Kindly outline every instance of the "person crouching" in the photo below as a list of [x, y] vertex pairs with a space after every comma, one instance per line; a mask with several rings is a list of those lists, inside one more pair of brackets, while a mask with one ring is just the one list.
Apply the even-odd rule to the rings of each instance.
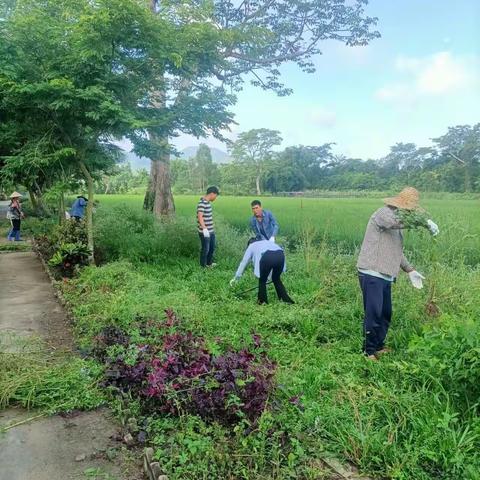
[[253, 238], [249, 240], [247, 249], [234, 277], [230, 282], [231, 287], [241, 277], [249, 262], [252, 261], [254, 266], [254, 275], [259, 279], [258, 290], [258, 304], [268, 304], [267, 291], [267, 281], [270, 274], [278, 297], [281, 301], [291, 304], [295, 303], [289, 296], [281, 280], [281, 275], [285, 270], [286, 263], [283, 249], [278, 245], [272, 241]]

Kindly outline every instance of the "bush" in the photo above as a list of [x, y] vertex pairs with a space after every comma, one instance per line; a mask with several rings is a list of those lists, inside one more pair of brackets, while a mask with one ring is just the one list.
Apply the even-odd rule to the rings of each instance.
[[49, 265], [54, 268], [54, 272], [57, 276], [66, 277], [72, 277], [77, 272], [80, 267], [88, 265], [91, 252], [87, 245], [87, 235], [85, 222], [67, 221], [53, 228], [49, 235], [39, 235], [35, 237], [35, 245], [40, 254], [47, 260]]
[[54, 267], [55, 271], [63, 277], [71, 278], [78, 270], [82, 266], [88, 265], [91, 251], [86, 245], [80, 242], [74, 243], [62, 243], [50, 259], [48, 263], [50, 266]]

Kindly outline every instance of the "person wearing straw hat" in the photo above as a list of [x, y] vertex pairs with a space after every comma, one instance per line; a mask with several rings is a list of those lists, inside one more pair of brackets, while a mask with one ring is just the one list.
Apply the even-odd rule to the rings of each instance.
[[[406, 228], [402, 223], [398, 215], [399, 208], [411, 211], [419, 209], [419, 193], [414, 187], [406, 187], [397, 196], [384, 199], [385, 205], [373, 213], [368, 222], [357, 263], [359, 281], [363, 296], [364, 314], [363, 328], [364, 332], [363, 352], [369, 359], [376, 360], [378, 356], [389, 351], [385, 346], [385, 341], [392, 317], [391, 286], [399, 273], [400, 269], [407, 273], [413, 286], [419, 289], [423, 288], [422, 281], [425, 277], [414, 269], [403, 254], [403, 240], [402, 229]], [[437, 235], [439, 231], [438, 227], [432, 220], [428, 220], [427, 224], [432, 235]]]
[[20, 193], [15, 191], [10, 196], [11, 201], [8, 208], [7, 213], [7, 219], [9, 219], [11, 223], [11, 228], [7, 236], [7, 240], [12, 241], [21, 241], [20, 235], [21, 219], [25, 217], [21, 209], [20, 199], [22, 196]]

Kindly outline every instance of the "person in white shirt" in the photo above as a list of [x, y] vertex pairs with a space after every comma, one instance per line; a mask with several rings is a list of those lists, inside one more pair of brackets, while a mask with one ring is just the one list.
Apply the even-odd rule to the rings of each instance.
[[282, 301], [291, 304], [295, 303], [289, 296], [280, 278], [286, 267], [284, 251], [281, 247], [272, 241], [268, 240], [258, 240], [253, 238], [248, 241], [248, 247], [234, 277], [230, 282], [231, 287], [240, 278], [249, 262], [252, 261], [254, 266], [254, 275], [259, 279], [258, 292], [258, 304], [268, 304], [267, 291], [267, 281], [270, 275], [274, 284], [278, 298]]

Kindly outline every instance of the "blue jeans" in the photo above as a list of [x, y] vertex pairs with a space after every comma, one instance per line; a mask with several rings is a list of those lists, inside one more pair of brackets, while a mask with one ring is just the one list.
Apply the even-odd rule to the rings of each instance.
[[391, 291], [391, 282], [383, 279], [366, 274], [359, 273], [359, 281], [363, 296], [364, 313], [365, 312], [363, 327], [364, 335], [363, 350], [366, 355], [372, 355], [383, 348], [390, 324], [392, 314]]
[[213, 260], [213, 256], [215, 248], [215, 234], [211, 232], [209, 237], [204, 237], [203, 233], [199, 233], [199, 237], [201, 242], [200, 265], [203, 267], [212, 265]]

